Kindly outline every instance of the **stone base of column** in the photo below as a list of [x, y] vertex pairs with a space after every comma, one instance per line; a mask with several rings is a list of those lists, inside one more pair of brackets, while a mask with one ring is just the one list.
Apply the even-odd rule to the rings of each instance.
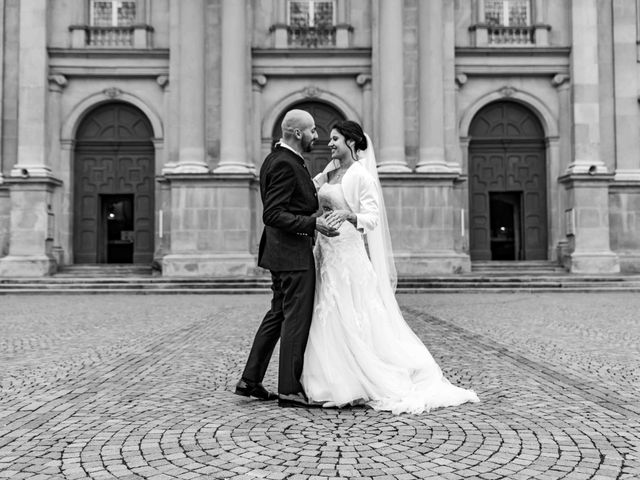
[[33, 256], [7, 256], [0, 259], [0, 277], [42, 277], [49, 276], [56, 272], [57, 268], [57, 264], [54, 259], [45, 255], [35, 255]]
[[588, 252], [584, 253], [578, 252], [573, 252], [568, 259], [568, 268], [571, 273], [584, 274], [611, 274], [620, 272], [620, 264], [618, 256], [612, 252]]
[[614, 181], [621, 182], [627, 181], [631, 181], [635, 182], [640, 181], [640, 169], [629, 169], [625, 170], [621, 169], [616, 169], [614, 177]]
[[171, 205], [167, 212], [169, 220], [163, 231], [168, 237], [168, 252], [161, 260], [163, 276], [211, 277], [244, 276], [255, 274], [258, 245], [259, 194], [257, 180], [254, 175], [167, 175], [165, 189], [171, 197]]
[[620, 265], [620, 271], [623, 273], [627, 273], [640, 274], [640, 253], [636, 252], [615, 252], [617, 253]]
[[196, 253], [194, 254], [170, 254], [165, 256], [162, 260], [162, 272], [163, 276], [172, 277], [237, 277], [256, 276], [258, 271], [256, 267], [257, 261], [255, 255], [247, 254], [218, 254]]
[[470, 256], [452, 251], [448, 252], [434, 251], [436, 252], [423, 252], [419, 254], [411, 253], [399, 253], [394, 256], [398, 277], [409, 276], [440, 275], [459, 274], [471, 272], [471, 263]]
[[598, 175], [605, 175], [609, 173], [606, 166], [603, 162], [599, 161], [591, 163], [583, 162], [577, 162], [570, 165], [567, 169], [566, 176], [578, 175], [576, 176], [588, 174], [593, 176]]
[[389, 163], [385, 164], [378, 164], [378, 173], [410, 173], [411, 169], [405, 164], [392, 164]]
[[238, 174], [245, 175], [249, 174], [254, 176], [257, 172], [253, 166], [236, 164], [223, 164], [216, 167], [212, 172], [217, 175], [236, 175]]

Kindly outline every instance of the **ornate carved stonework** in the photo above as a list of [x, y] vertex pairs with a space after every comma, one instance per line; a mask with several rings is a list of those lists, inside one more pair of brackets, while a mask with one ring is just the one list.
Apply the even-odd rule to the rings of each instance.
[[359, 86], [364, 88], [371, 85], [372, 77], [370, 74], [359, 74], [356, 78], [356, 82]]
[[510, 97], [514, 95], [516, 91], [515, 87], [509, 86], [505, 86], [499, 90], [499, 93], [504, 97]]
[[305, 97], [311, 98], [315, 98], [320, 96], [321, 92], [317, 87], [313, 86], [308, 86], [303, 89], [303, 93]]
[[169, 82], [169, 76], [167, 75], [161, 75], [156, 78], [157, 85], [158, 84], [161, 88], [165, 89], [168, 86]]
[[48, 76], [49, 86], [50, 91], [57, 91], [59, 92], [66, 87], [68, 83], [67, 79], [64, 75], [60, 74], [54, 74]]
[[113, 99], [121, 95], [122, 91], [119, 89], [115, 87], [111, 87], [104, 90], [103, 91], [104, 94], [108, 97]]
[[558, 87], [564, 84], [569, 82], [570, 78], [571, 77], [567, 74], [562, 74], [560, 73], [555, 75], [551, 81], [552, 85], [557, 88]]
[[467, 83], [468, 78], [466, 74], [462, 73], [456, 75], [455, 80], [456, 84], [459, 88], [463, 86]]

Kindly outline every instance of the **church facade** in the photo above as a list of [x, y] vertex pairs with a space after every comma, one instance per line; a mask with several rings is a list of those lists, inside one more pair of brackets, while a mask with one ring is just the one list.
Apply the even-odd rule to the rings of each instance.
[[640, 26], [640, 0], [474, 0], [470, 1], [368, 0], [168, 0], [96, 1], [0, 0], [0, 277], [51, 275], [66, 265], [157, 265], [165, 276], [248, 276], [258, 274], [256, 259], [262, 224], [257, 176], [262, 160], [280, 136], [280, 122], [287, 109], [304, 108], [314, 115], [321, 140], [307, 158], [309, 171], [320, 172], [329, 159], [327, 144], [331, 125], [344, 118], [359, 121], [373, 140], [388, 213], [397, 268], [400, 276], [469, 273], [474, 262], [537, 261], [556, 263], [575, 273], [640, 272]]

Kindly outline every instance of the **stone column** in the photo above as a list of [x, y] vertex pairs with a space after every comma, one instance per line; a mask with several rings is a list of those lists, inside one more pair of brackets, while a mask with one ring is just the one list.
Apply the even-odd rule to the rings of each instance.
[[25, 0], [20, 2], [19, 65], [20, 84], [18, 95], [18, 159], [6, 181], [10, 189], [9, 254], [0, 260], [0, 276], [41, 276], [51, 274], [57, 267], [52, 253], [53, 249], [54, 228], [53, 191], [62, 183], [52, 176], [48, 148], [49, 139], [48, 131], [49, 111], [47, 107], [48, 98], [47, 11], [47, 0]]
[[443, 36], [444, 32], [443, 21], [443, 6], [442, 1], [418, 2], [419, 70], [419, 127], [420, 139], [419, 154], [416, 171], [425, 173], [448, 172], [445, 157], [444, 83], [443, 78]]
[[636, 2], [624, 1], [614, 1], [613, 6], [613, 54], [615, 59], [613, 63], [614, 73], [614, 82], [616, 167], [615, 180], [640, 180], [640, 123], [638, 117], [638, 79], [636, 69], [629, 67], [636, 64], [637, 55], [636, 34]]
[[234, 173], [250, 173], [254, 171], [254, 167], [247, 155], [246, 138], [248, 122], [246, 104], [248, 78], [247, 53], [247, 38], [246, 9], [245, 0], [222, 0], [222, 48], [221, 69], [221, 107], [220, 162], [213, 172], [217, 174]]
[[286, 13], [287, 4], [286, 0], [275, 0], [275, 16], [274, 23], [272, 27], [272, 31], [274, 35], [274, 48], [288, 48], [288, 31], [286, 21], [287, 11]]
[[254, 75], [252, 78], [253, 104], [252, 112], [253, 112], [252, 124], [253, 128], [254, 136], [252, 143], [252, 154], [253, 158], [258, 159], [262, 156], [262, 130], [261, 126], [262, 112], [262, 91], [267, 83], [267, 77], [263, 75]]
[[403, 33], [403, 0], [380, 0], [379, 5], [379, 82], [380, 88], [379, 103], [379, 113], [382, 123], [379, 134], [379, 142], [378, 167], [380, 172], [410, 172], [406, 161], [405, 147], [404, 76]]
[[184, 174], [205, 173], [209, 171], [206, 161], [205, 134], [205, 77], [204, 66], [205, 58], [204, 51], [205, 41], [204, 28], [205, 6], [204, 0], [179, 1], [179, 30], [180, 34], [179, 51], [180, 56], [178, 78], [178, 86], [179, 104], [178, 109], [179, 135], [178, 161], [172, 173]]
[[549, 46], [549, 34], [550, 26], [546, 24], [545, 9], [546, 11], [546, 0], [535, 0], [533, 3], [534, 14], [533, 23], [535, 30], [535, 44], [538, 46]]
[[48, 57], [47, 50], [47, 0], [23, 0], [20, 4], [19, 64], [18, 121], [18, 159], [11, 172], [12, 177], [51, 177], [51, 169], [48, 163], [46, 150], [47, 134]]
[[[0, 92], [4, 92], [4, 51], [5, 47], [4, 36], [4, 24], [5, 18], [4, 14], [5, 2], [4, 0], [0, 0]], [[0, 142], [0, 185], [3, 185], [4, 173], [4, 158], [2, 147], [2, 142]], [[0, 119], [3, 119], [3, 102], [0, 101]], [[0, 122], [0, 138], [3, 138], [2, 122]], [[0, 249], [2, 248], [2, 244], [0, 242]]]
[[471, 28], [474, 33], [474, 45], [478, 47], [481, 46], [488, 46], [488, 30], [485, 19], [485, 4], [484, 0], [476, 0], [476, 9], [475, 13], [476, 19], [476, 24]]
[[336, 47], [346, 48], [350, 46], [350, 33], [352, 29], [349, 24], [348, 11], [348, 0], [337, 0], [336, 11]]
[[574, 157], [568, 168], [568, 173], [607, 173], [607, 168], [600, 156], [600, 122], [599, 89], [598, 35], [597, 12], [597, 0], [572, 0], [571, 11], [572, 52], [571, 59], [571, 74], [573, 85], [573, 123]]
[[[572, 97], [572, 125], [573, 150], [566, 174], [558, 179], [565, 187], [566, 252], [562, 254], [564, 264], [574, 273], [615, 273], [620, 271], [619, 258], [610, 250], [609, 201], [609, 185], [614, 175], [609, 174], [600, 154], [600, 130], [598, 46], [597, 0], [572, 0], [571, 14], [572, 48], [571, 63]], [[565, 80], [560, 76], [556, 76], [553, 81], [560, 86]], [[567, 128], [566, 123], [561, 123], [561, 128]]]
[[371, 136], [373, 126], [372, 121], [372, 84], [371, 86], [372, 78], [371, 74], [361, 74], [356, 77], [356, 83], [362, 88], [362, 124], [363, 130]]
[[[62, 93], [67, 85], [67, 80], [65, 76], [61, 75], [49, 75], [48, 79], [49, 91], [48, 132], [46, 148], [48, 159], [47, 163], [56, 174], [62, 178], [63, 172], [67, 166], [62, 164], [62, 151], [60, 138], [61, 124], [62, 120], [61, 115], [61, 101]], [[54, 232], [52, 254], [57, 264], [60, 265], [66, 263], [65, 255], [70, 251], [64, 249], [62, 234], [63, 229], [70, 228], [68, 224], [62, 224], [64, 199], [63, 196], [65, 192], [61, 190], [54, 190], [52, 201], [53, 205], [52, 210], [58, 220], [56, 223], [58, 227]]]

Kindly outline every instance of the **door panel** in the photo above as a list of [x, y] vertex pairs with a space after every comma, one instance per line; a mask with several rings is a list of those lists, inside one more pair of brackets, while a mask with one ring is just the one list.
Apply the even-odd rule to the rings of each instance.
[[108, 240], [102, 198], [106, 195], [120, 195], [124, 198], [131, 198], [133, 221], [132, 233], [125, 235], [132, 240], [132, 255], [112, 257], [130, 259], [134, 263], [149, 263], [153, 260], [154, 240], [154, 148], [151, 142], [152, 132], [150, 124], [140, 111], [128, 104], [116, 103], [99, 107], [87, 117], [79, 127], [74, 162], [74, 263], [106, 263], [108, 259], [106, 247]]
[[470, 253], [472, 260], [491, 260], [491, 211], [489, 197], [491, 193], [512, 192], [522, 196], [520, 211], [522, 226], [522, 260], [547, 260], [546, 158], [541, 126], [533, 114], [521, 105], [510, 102], [500, 102], [488, 106], [479, 112], [470, 129], [472, 136], [469, 149]]

